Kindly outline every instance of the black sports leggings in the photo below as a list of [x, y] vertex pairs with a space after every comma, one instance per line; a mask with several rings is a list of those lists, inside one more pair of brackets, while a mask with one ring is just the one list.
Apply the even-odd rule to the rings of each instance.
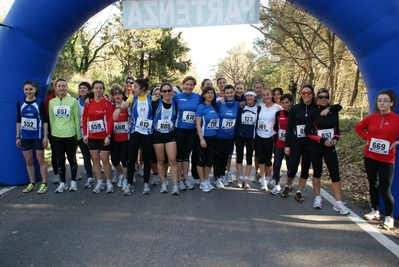
[[268, 167], [272, 166], [272, 155], [274, 148], [274, 141], [273, 137], [267, 138], [263, 138], [257, 135], [256, 134], [255, 143], [255, 149], [259, 164], [264, 164]]
[[[197, 156], [198, 154], [197, 166], [203, 167], [207, 166], [208, 167], [212, 167], [213, 162], [215, 154], [215, 148], [216, 136], [204, 136], [207, 146], [206, 148], [201, 147], [199, 138], [197, 135]], [[207, 179], [207, 177], [204, 178]]]
[[51, 158], [51, 162], [54, 174], [57, 175], [58, 173], [58, 167], [56, 154], [53, 146], [53, 138], [50, 134], [48, 137], [48, 139], [50, 143], [52, 155]]
[[137, 132], [133, 132], [135, 133], [130, 134], [128, 154], [129, 154], [128, 166], [128, 183], [133, 184], [133, 178], [135, 170], [135, 163], [136, 163], [140, 146], [143, 152], [144, 174], [144, 182], [149, 184], [149, 179], [151, 168], [151, 155], [153, 143], [152, 141], [153, 139], [152, 135], [145, 135]]
[[236, 163], [241, 164], [242, 164], [243, 160], [244, 150], [244, 145], [246, 149], [246, 164], [248, 165], [252, 165], [252, 161], [254, 148], [254, 140], [251, 138], [245, 138], [240, 136], [236, 136], [235, 138], [236, 154]]
[[369, 183], [369, 190], [372, 207], [375, 210], [379, 210], [379, 205], [380, 195], [382, 197], [386, 211], [385, 214], [387, 216], [392, 216], [394, 208], [394, 199], [391, 192], [391, 187], [393, 179], [394, 169], [394, 164], [382, 162], [369, 158], [365, 157], [364, 159], [366, 171]]
[[215, 147], [216, 145], [213, 168], [214, 166], [214, 176], [218, 178], [224, 175], [226, 168], [227, 164], [232, 144], [233, 146], [234, 139], [224, 139], [216, 138], [216, 142]]
[[125, 141], [119, 142], [114, 141], [112, 144], [111, 153], [111, 161], [113, 166], [115, 167], [119, 165], [121, 163], [124, 168], [128, 167], [127, 166], [128, 160], [128, 147], [129, 141]]
[[53, 136], [53, 141], [54, 151], [56, 155], [58, 166], [58, 172], [60, 176], [61, 181], [65, 183], [66, 181], [66, 177], [65, 154], [66, 154], [68, 161], [70, 165], [71, 175], [71, 179], [75, 181], [76, 180], [77, 170], [78, 165], [77, 164], [76, 156], [77, 142], [76, 137], [60, 138]]
[[91, 161], [91, 157], [88, 145], [85, 143], [84, 142], [82, 138], [78, 143], [80, 150], [83, 156], [84, 162], [84, 167], [88, 178], [93, 178], [93, 173]]
[[196, 143], [196, 129], [187, 129], [175, 128], [175, 134], [177, 145], [177, 162], [189, 162], [189, 157]]
[[307, 144], [300, 144], [292, 143], [290, 149], [290, 157], [288, 167], [288, 171], [287, 176], [290, 178], [295, 178], [296, 174], [297, 173], [300, 160], [301, 160], [301, 173], [300, 177], [304, 179], [308, 179], [309, 174], [310, 162], [311, 164], [310, 158], [309, 145]]
[[327, 166], [332, 182], [340, 182], [339, 166], [338, 159], [336, 151], [335, 146], [331, 147], [327, 147], [320, 143], [310, 144], [310, 154], [311, 160], [313, 167], [313, 178], [320, 178], [322, 174], [323, 170], [322, 164], [323, 162], [323, 157]]

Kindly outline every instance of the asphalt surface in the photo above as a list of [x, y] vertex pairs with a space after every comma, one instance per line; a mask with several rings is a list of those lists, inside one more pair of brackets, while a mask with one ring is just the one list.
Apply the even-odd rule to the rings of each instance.
[[[82, 181], [78, 181], [78, 192], [53, 193], [57, 186], [49, 184], [50, 190], [42, 196], [34, 192], [22, 194], [23, 186], [18, 187], [0, 196], [0, 266], [395, 266], [399, 266], [399, 257], [383, 246], [349, 218], [333, 211], [330, 203], [324, 199], [322, 210], [312, 209], [313, 189], [307, 186], [303, 193], [306, 202], [299, 204], [293, 199], [293, 192], [286, 200], [260, 190], [260, 185], [251, 183], [252, 189], [248, 190], [234, 188], [216, 189], [210, 193], [204, 193], [197, 187], [193, 190], [181, 192], [179, 196], [168, 194], [160, 194], [160, 185], [151, 187], [152, 195], [142, 195], [143, 179], [138, 179], [132, 196], [124, 196], [116, 186], [114, 194], [93, 194], [91, 189], [83, 189], [85, 177], [81, 166]], [[388, 236], [394, 243], [399, 244], [398, 238]], [[355, 207], [347, 206], [356, 212]], [[50, 171], [49, 180], [53, 177]]]

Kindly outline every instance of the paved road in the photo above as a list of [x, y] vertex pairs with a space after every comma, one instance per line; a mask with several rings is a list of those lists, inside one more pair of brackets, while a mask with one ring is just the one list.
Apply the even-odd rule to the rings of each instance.
[[[18, 187], [4, 194], [0, 202], [0, 266], [357, 266], [399, 266], [399, 257], [383, 246], [350, 219], [333, 211], [330, 203], [325, 200], [323, 210], [312, 209], [313, 192], [308, 186], [304, 192], [305, 202], [301, 204], [295, 202], [292, 195], [286, 199], [259, 191], [259, 184], [250, 190], [230, 188], [204, 193], [197, 188], [184, 192], [177, 196], [159, 193], [159, 187], [152, 187], [152, 195], [142, 195], [142, 179], [136, 183], [136, 192], [127, 198], [118, 190], [113, 194], [92, 194], [91, 190], [83, 188], [84, 181], [78, 181], [79, 191], [54, 194], [55, 185], [50, 185], [50, 189], [44, 196], [34, 193], [22, 194], [23, 187]], [[398, 238], [390, 237], [398, 245]]]

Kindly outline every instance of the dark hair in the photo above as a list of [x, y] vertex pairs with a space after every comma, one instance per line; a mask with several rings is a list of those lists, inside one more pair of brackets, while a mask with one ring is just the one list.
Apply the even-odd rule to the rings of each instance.
[[[312, 101], [311, 99], [311, 104], [316, 104], [315, 96], [314, 93], [314, 89], [311, 85], [307, 84], [306, 83], [303, 87], [302, 85], [301, 91], [301, 93], [304, 88], [308, 88], [311, 89], [311, 90], [313, 94]], [[302, 96], [301, 94], [300, 99], [300, 103], [304, 103]]]
[[317, 95], [321, 94], [322, 93], [328, 93], [326, 94], [330, 95], [329, 90], [325, 88], [320, 88], [317, 93]]
[[254, 88], [256, 84], [261, 84], [262, 86], [263, 87], [264, 87], [264, 83], [260, 81], [258, 81], [254, 83]]
[[214, 92], [214, 100], [213, 98], [211, 105], [212, 103], [212, 105], [216, 110], [216, 92], [214, 88], [215, 87], [209, 86], [207, 86], [202, 89], [202, 95], [201, 93], [202, 99], [202, 103], [206, 102], [205, 101], [205, 97], [204, 96], [207, 92], [212, 91]]
[[196, 79], [192, 76], [186, 76], [183, 80], [182, 84], [184, 85], [187, 81], [192, 80], [194, 82], [194, 86], [197, 84]]
[[30, 85], [36, 89], [34, 96], [37, 97], [35, 96], [39, 95], [39, 88], [36, 82], [32, 80], [28, 80], [23, 83], [23, 88], [26, 85]]
[[162, 92], [163, 87], [166, 86], [170, 86], [170, 87], [173, 91], [173, 86], [168, 82], [164, 82], [164, 84], [163, 82], [159, 88]]
[[273, 97], [275, 92], [278, 91], [280, 94], [281, 95], [285, 94], [283, 93], [283, 89], [279, 87], [275, 87], [277, 88], [272, 89], [272, 102], [275, 103], [274, 100], [274, 98]]
[[225, 78], [223, 77], [221, 77], [217, 79], [216, 83], [217, 83], [221, 80], [225, 80], [223, 81], [227, 82]]
[[83, 81], [78, 84], [78, 88], [82, 85], [87, 87], [89, 91], [92, 90], [92, 86], [87, 82], [85, 81]]
[[378, 106], [377, 101], [378, 103], [378, 96], [384, 94], [388, 95], [390, 99], [393, 104], [390, 108], [391, 111], [395, 109], [398, 103], [398, 100], [396, 95], [394, 91], [390, 89], [381, 89], [383, 90], [379, 91], [375, 101], [374, 108], [374, 110], [376, 113], [379, 112]]
[[65, 84], [66, 82], [68, 86], [67, 80], [64, 78], [58, 78], [54, 83], [54, 87], [56, 87], [58, 82], [61, 81], [65, 82]]
[[293, 102], [293, 98], [291, 94], [283, 94], [280, 99], [280, 101], [284, 101], [282, 100], [287, 99], [292, 103]]
[[94, 85], [97, 84], [101, 84], [103, 87], [104, 92], [105, 90], [105, 86], [103, 81], [99, 80], [95, 80], [92, 84], [92, 88], [94, 88]]
[[160, 87], [156, 87], [151, 90], [151, 95], [153, 95], [155, 91], [159, 90], [160, 92]]
[[226, 86], [225, 84], [224, 90], [229, 89], [233, 89], [233, 91], [235, 91], [235, 87], [231, 84], [227, 84]]
[[201, 83], [201, 87], [202, 89], [205, 85], [206, 81], [210, 81], [213, 82], [208, 78], [207, 78], [203, 79], [203, 81]]
[[142, 78], [139, 78], [135, 80], [135, 83], [139, 84], [140, 88], [140, 89], [144, 88], [144, 90], [148, 90], [149, 84], [149, 79], [145, 78], [146, 79]]

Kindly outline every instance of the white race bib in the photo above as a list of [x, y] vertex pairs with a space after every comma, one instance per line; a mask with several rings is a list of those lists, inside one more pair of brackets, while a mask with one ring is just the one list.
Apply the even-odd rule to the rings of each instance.
[[37, 119], [30, 118], [26, 118], [22, 117], [21, 120], [21, 127], [23, 130], [36, 131], [37, 129]]
[[297, 137], [300, 138], [306, 137], [305, 132], [305, 125], [297, 125], [296, 128], [297, 133]]
[[317, 130], [317, 135], [327, 140], [327, 141], [331, 141], [334, 136], [334, 129], [330, 128], [331, 129], [327, 129]]
[[54, 116], [58, 118], [65, 117], [70, 117], [70, 106], [56, 106], [53, 108]]
[[371, 138], [369, 147], [369, 151], [379, 154], [387, 155], [389, 154], [390, 142], [386, 140], [374, 138]]
[[157, 131], [163, 133], [167, 133], [173, 130], [174, 128], [173, 123], [169, 120], [158, 120], [157, 127]]
[[89, 129], [90, 133], [96, 133], [105, 131], [104, 123], [103, 120], [98, 120], [94, 121], [89, 121]]
[[182, 121], [186, 123], [195, 123], [195, 112], [191, 111], [183, 111], [182, 117]]
[[264, 132], [268, 132], [267, 123], [266, 121], [260, 120], [258, 122], [258, 131]]
[[236, 120], [237, 119], [224, 119], [223, 118], [222, 123], [221, 129], [234, 129], [235, 124]]
[[114, 127], [113, 132], [116, 133], [127, 133], [129, 130], [128, 122], [126, 121], [124, 122], [114, 122]]
[[153, 121], [151, 120], [139, 117], [138, 116], [136, 123], [136, 131], [143, 134], [149, 134], [147, 133], [151, 131], [151, 129]]
[[251, 113], [247, 112], [248, 113], [243, 113], [241, 116], [241, 123], [245, 125], [255, 125], [256, 123], [256, 114]]
[[282, 141], [285, 141], [286, 137], [286, 130], [279, 129], [278, 134], [278, 139]]
[[207, 127], [208, 129], [212, 129], [214, 130], [219, 129], [219, 118], [215, 119], [211, 119], [208, 124]]

